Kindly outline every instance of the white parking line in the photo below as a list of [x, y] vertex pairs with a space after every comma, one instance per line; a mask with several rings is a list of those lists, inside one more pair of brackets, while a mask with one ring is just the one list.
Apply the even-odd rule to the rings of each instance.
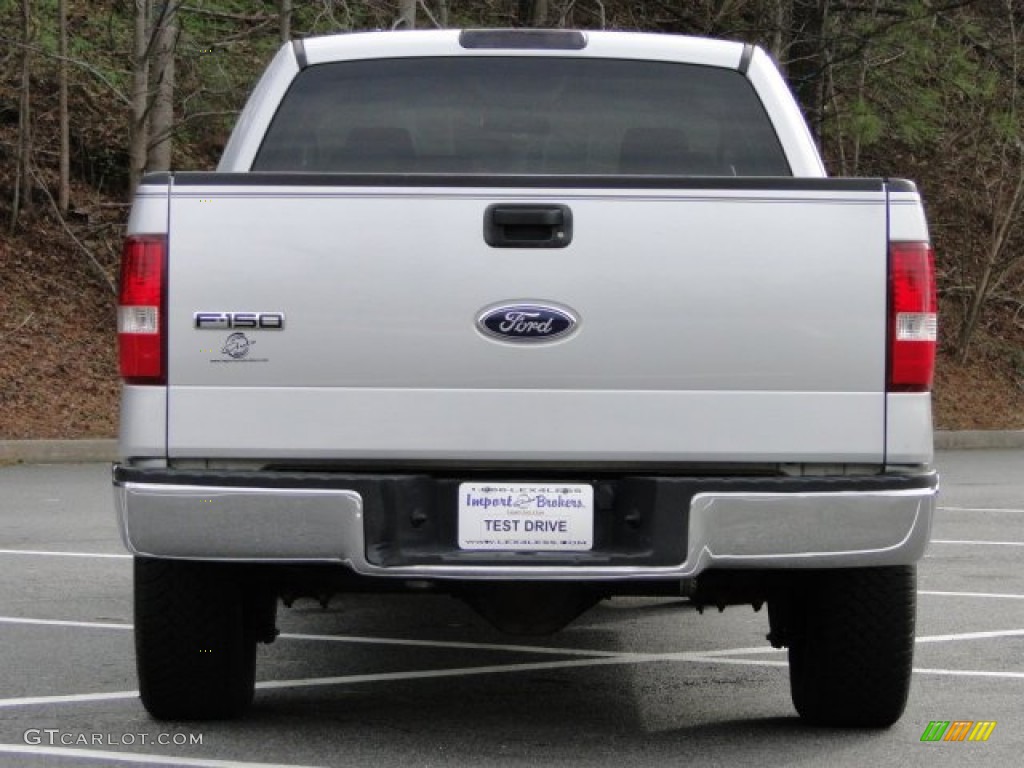
[[959, 545], [978, 545], [1005, 546], [1024, 547], [1024, 542], [1020, 541], [1002, 541], [980, 540], [942, 540], [934, 539], [930, 542], [934, 544]]
[[692, 653], [703, 658], [715, 658], [725, 656], [785, 652], [785, 649], [779, 649], [769, 646], [757, 646], [755, 647], [726, 649], [692, 652]]
[[130, 559], [132, 556], [128, 554], [110, 553], [96, 553], [53, 551], [29, 550], [7, 549], [0, 549], [0, 555], [50, 556], [80, 558], [111, 559]]
[[54, 626], [97, 629], [133, 630], [133, 625], [124, 623], [113, 623], [39, 619], [16, 617], [0, 617], [0, 624], [40, 625], [47, 626]]
[[920, 636], [916, 638], [916, 642], [920, 643], [943, 642], [972, 640], [1008, 637], [1024, 636], [1024, 629], [1015, 629], [1011, 630], [1001, 630], [926, 636]]
[[991, 512], [1002, 513], [1000, 512], [1015, 513], [1024, 513], [1024, 509], [1006, 508], [991, 508], [969, 507], [940, 506], [936, 509], [940, 511], [963, 512], [981, 512], [986, 513]]
[[316, 768], [294, 764], [242, 762], [237, 760], [226, 760], [183, 757], [179, 756], [110, 751], [29, 745], [0, 744], [0, 753], [27, 755], [34, 755], [81, 760], [95, 760], [105, 762], [110, 762], [192, 767], [199, 768]]
[[630, 652], [605, 651], [539, 646], [473, 643], [469, 642], [417, 640], [390, 638], [380, 638], [364, 636], [351, 636], [283, 633], [277, 637], [280, 639], [391, 645], [425, 647], [466, 650], [480, 650], [506, 652], [598, 657], [615, 657], [634, 654]]
[[50, 704], [79, 703], [87, 703], [97, 701], [107, 701], [138, 698], [139, 691], [118, 691], [116, 692], [58, 695], [0, 699], [0, 708]]
[[1024, 672], [997, 672], [981, 670], [934, 669], [930, 668], [916, 668], [913, 670], [915, 674], [938, 675], [966, 677], [998, 678], [1005, 679], [1024, 679]]
[[1000, 593], [959, 592], [953, 591], [941, 591], [919, 590], [918, 595], [953, 597], [983, 598], [1006, 599], [1013, 599], [1024, 600], [1024, 594]]

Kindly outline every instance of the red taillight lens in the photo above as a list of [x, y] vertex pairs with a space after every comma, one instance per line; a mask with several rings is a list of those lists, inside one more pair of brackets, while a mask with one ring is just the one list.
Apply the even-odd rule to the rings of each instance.
[[164, 352], [164, 279], [166, 255], [166, 238], [161, 235], [137, 235], [126, 238], [121, 264], [118, 315], [118, 332], [121, 375], [128, 384], [161, 384], [165, 382]]
[[890, 245], [889, 278], [889, 357], [888, 390], [898, 392], [924, 392], [930, 390], [933, 378], [937, 341], [937, 303], [933, 248], [926, 242], [897, 242]]

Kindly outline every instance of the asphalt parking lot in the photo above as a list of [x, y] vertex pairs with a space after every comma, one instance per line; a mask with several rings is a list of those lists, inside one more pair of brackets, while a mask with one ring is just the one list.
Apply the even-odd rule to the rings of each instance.
[[[256, 704], [246, 720], [224, 723], [158, 723], [147, 716], [136, 697], [131, 622], [131, 568], [115, 530], [107, 465], [0, 466], [0, 766], [168, 765], [397, 766], [647, 766], [776, 764], [816, 766], [1019, 765], [1024, 739], [1024, 451], [953, 451], [938, 454], [944, 483], [932, 544], [919, 572], [918, 641], [910, 705], [902, 721], [885, 731], [815, 729], [802, 726], [790, 704], [785, 654], [766, 645], [767, 617], [742, 606], [700, 616], [681, 599], [618, 599], [604, 603], [555, 636], [525, 641], [496, 633], [457, 601], [444, 597], [335, 597], [326, 610], [309, 599], [279, 613], [280, 639], [260, 650]], [[930, 721], [995, 721], [988, 742], [921, 742]]]

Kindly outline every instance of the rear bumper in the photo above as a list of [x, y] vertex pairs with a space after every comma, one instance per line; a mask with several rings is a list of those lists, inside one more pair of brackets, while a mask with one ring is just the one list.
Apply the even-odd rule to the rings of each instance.
[[[911, 564], [922, 556], [929, 538], [938, 484], [937, 474], [812, 478], [700, 478], [644, 477], [596, 481], [595, 492], [613, 499], [595, 513], [605, 518], [605, 544], [586, 554], [463, 552], [453, 544], [453, 518], [445, 493], [459, 481], [426, 476], [342, 475], [303, 472], [195, 471], [136, 469], [114, 466], [115, 502], [123, 541], [132, 554], [157, 557], [273, 563], [337, 563], [363, 576], [415, 579], [556, 580], [680, 579], [693, 577], [709, 568], [834, 568]], [[627, 513], [634, 515], [631, 533], [612, 519]], [[405, 523], [414, 510], [421, 518], [414, 529]]]

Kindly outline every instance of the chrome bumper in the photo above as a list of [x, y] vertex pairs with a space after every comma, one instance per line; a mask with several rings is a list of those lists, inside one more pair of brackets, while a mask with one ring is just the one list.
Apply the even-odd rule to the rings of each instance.
[[693, 494], [688, 511], [688, 532], [685, 561], [671, 566], [550, 565], [439, 564], [385, 567], [369, 562], [365, 551], [363, 497], [351, 489], [272, 488], [115, 481], [115, 501], [123, 543], [134, 556], [232, 561], [342, 564], [367, 577], [548, 580], [680, 579], [694, 577], [707, 568], [834, 568], [910, 564], [921, 558], [929, 540], [938, 479], [931, 473], [927, 487], [880, 490], [793, 492], [710, 492]]

